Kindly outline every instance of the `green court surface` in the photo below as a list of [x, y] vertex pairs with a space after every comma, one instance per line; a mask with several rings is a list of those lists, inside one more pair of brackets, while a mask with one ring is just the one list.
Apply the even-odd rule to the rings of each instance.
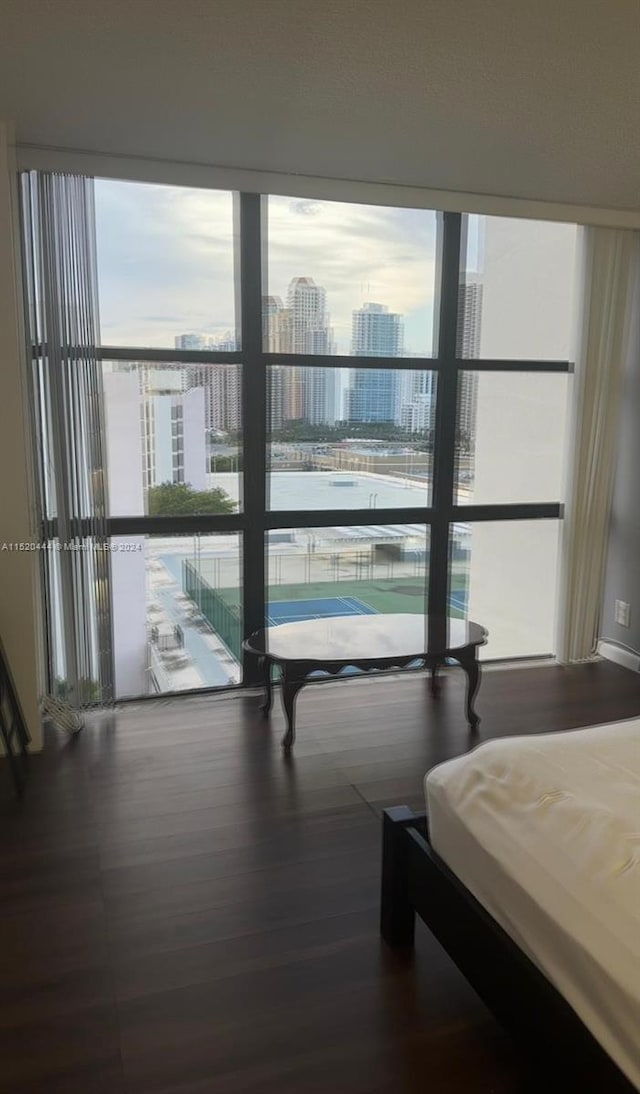
[[[300, 584], [282, 584], [269, 587], [268, 598], [270, 602], [305, 600], [340, 597], [351, 597], [359, 599], [380, 614], [424, 611], [424, 582], [419, 576], [378, 580], [351, 580], [316, 582]], [[223, 588], [215, 590], [219, 597], [231, 608], [239, 606], [241, 592], [234, 588]], [[451, 575], [451, 594], [466, 588], [464, 575]], [[450, 614], [454, 617], [463, 617], [463, 611], [457, 606], [458, 598], [452, 597], [450, 604]]]

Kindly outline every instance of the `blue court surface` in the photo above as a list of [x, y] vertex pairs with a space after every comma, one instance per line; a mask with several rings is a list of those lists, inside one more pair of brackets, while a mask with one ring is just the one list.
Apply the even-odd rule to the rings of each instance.
[[457, 610], [463, 613], [466, 613], [467, 605], [467, 597], [466, 590], [460, 589], [451, 592], [449, 596], [449, 607]]
[[378, 614], [373, 608], [356, 598], [352, 597], [332, 597], [292, 601], [272, 602], [268, 605], [267, 622], [271, 627], [286, 623], [340, 616], [367, 615]]

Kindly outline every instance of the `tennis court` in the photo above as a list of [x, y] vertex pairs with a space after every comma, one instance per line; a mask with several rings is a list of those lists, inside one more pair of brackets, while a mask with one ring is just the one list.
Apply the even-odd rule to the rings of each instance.
[[449, 596], [449, 608], [463, 616], [466, 615], [467, 605], [467, 593], [466, 588], [461, 588], [456, 590], [451, 590]]
[[340, 616], [367, 615], [378, 614], [375, 609], [355, 597], [330, 597], [301, 600], [272, 602], [268, 604], [267, 616], [268, 625], [275, 626], [286, 623]]

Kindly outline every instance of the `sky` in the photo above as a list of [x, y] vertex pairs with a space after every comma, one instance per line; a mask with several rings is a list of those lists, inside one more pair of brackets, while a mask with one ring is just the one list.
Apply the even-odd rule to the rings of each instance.
[[[233, 200], [231, 193], [106, 180], [96, 180], [96, 211], [101, 333], [103, 344], [173, 348], [175, 335], [190, 332], [216, 337], [234, 329]], [[272, 196], [268, 203], [268, 283], [264, 291], [285, 298], [289, 281], [296, 276], [309, 276], [326, 289], [328, 310], [339, 352], [350, 352], [351, 312], [371, 300], [405, 316], [405, 352], [429, 355], [432, 347], [436, 220], [434, 212]]]

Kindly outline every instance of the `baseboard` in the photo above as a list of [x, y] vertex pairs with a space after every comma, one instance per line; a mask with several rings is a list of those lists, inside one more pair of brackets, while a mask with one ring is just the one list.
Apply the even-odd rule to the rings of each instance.
[[598, 652], [600, 656], [635, 672], [640, 672], [640, 654], [612, 643], [605, 640], [601, 640], [598, 645]]

